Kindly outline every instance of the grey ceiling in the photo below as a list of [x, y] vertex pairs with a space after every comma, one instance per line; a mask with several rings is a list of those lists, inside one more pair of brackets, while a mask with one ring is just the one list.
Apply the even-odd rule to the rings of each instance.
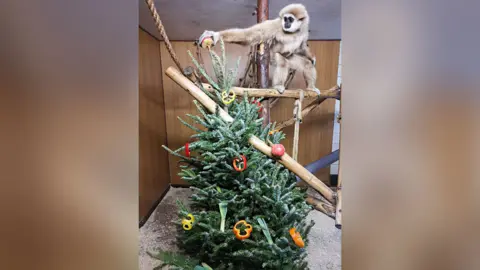
[[[200, 36], [204, 30], [220, 30], [233, 27], [247, 27], [256, 23], [256, 16], [251, 14], [255, 11], [257, 0], [155, 0], [155, 3], [170, 40], [194, 40]], [[300, 0], [295, 2], [304, 4], [306, 6], [311, 18], [310, 29], [310, 40], [339, 40], [341, 37], [341, 4], [340, 0]], [[161, 39], [152, 17], [144, 0], [139, 0], [139, 25], [144, 29], [159, 39]], [[269, 0], [269, 18], [275, 18], [282, 7], [294, 2], [283, 0]]]

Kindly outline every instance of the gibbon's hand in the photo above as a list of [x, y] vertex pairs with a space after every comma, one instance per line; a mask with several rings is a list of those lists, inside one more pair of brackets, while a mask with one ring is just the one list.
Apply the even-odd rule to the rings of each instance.
[[213, 44], [212, 44], [213, 46], [218, 42], [220, 35], [218, 32], [207, 30], [205, 30], [201, 36], [200, 36], [198, 40], [202, 46], [204, 40], [207, 38], [212, 38]]
[[313, 56], [311, 60], [313, 65], [315, 66], [316, 62], [316, 58], [314, 55], [314, 58]]

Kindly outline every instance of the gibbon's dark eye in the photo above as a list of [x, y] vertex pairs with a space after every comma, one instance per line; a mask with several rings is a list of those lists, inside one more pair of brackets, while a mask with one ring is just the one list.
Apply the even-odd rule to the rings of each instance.
[[292, 23], [294, 20], [294, 18], [289, 16], [288, 17], [286, 16], [285, 15], [284, 20], [287, 24], [288, 21], [288, 23]]
[[306, 18], [304, 17], [300, 18], [298, 20], [302, 21]]

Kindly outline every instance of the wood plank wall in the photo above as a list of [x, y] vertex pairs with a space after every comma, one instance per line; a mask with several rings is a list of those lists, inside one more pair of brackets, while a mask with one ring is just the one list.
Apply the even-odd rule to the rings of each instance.
[[168, 155], [161, 145], [167, 143], [167, 138], [165, 118], [165, 110], [162, 72], [161, 65], [160, 42], [139, 28], [139, 152], [140, 171], [139, 180], [139, 217], [141, 221], [149, 212], [169, 186], [170, 182], [170, 172], [169, 168]]
[[[319, 159], [332, 151], [333, 130], [335, 107], [335, 100], [327, 100], [305, 117], [300, 125], [298, 153], [298, 163], [305, 165]], [[340, 41], [310, 41], [309, 45], [313, 54], [316, 56], [317, 84], [317, 88], [322, 89], [327, 89], [337, 84], [337, 81]], [[280, 122], [291, 118], [293, 113], [293, 100], [289, 99], [281, 99], [271, 111], [271, 115], [272, 121]], [[283, 143], [288, 153], [292, 154], [294, 126], [293, 125], [283, 130], [287, 137]], [[306, 84], [301, 74], [296, 74], [289, 88], [298, 88], [305, 89]], [[321, 170], [315, 174], [318, 178], [327, 184], [330, 184], [330, 166]], [[302, 105], [305, 106], [315, 99], [305, 99]]]
[[[307, 164], [322, 157], [331, 152], [335, 101], [331, 100], [324, 103], [306, 117], [300, 126], [299, 159], [300, 164]], [[193, 102], [193, 98], [164, 74], [163, 85], [165, 100], [165, 106], [168, 146], [172, 149], [177, 149], [189, 141], [189, 137], [193, 134], [191, 130], [183, 126], [176, 117], [184, 118], [187, 113], [198, 114]], [[340, 41], [310, 41], [309, 45], [317, 58], [317, 88], [326, 89], [336, 84], [337, 76]], [[293, 100], [282, 100], [271, 110], [272, 121], [280, 122], [293, 116]], [[246, 64], [248, 48], [232, 44], [226, 44], [226, 49], [229, 59], [230, 67], [234, 67], [237, 57], [242, 57], [239, 73], [242, 73]], [[192, 42], [173, 42], [172, 45], [180, 61], [184, 66], [193, 65], [187, 52], [189, 49], [195, 56], [196, 48]], [[171, 178], [171, 183], [175, 185], [185, 185], [186, 183], [177, 175], [179, 171], [178, 164], [179, 158], [169, 156], [169, 163]], [[161, 42], [162, 75], [169, 66], [175, 66], [166, 49], [165, 43]], [[293, 126], [285, 129], [288, 138], [283, 142], [288, 152], [291, 153], [293, 136]], [[297, 74], [290, 88], [306, 88], [303, 76]], [[325, 183], [329, 184], [329, 168], [326, 168], [315, 174]], [[211, 71], [210, 59], [204, 49], [202, 54], [207, 70]], [[308, 104], [312, 100], [305, 100], [304, 104]]]

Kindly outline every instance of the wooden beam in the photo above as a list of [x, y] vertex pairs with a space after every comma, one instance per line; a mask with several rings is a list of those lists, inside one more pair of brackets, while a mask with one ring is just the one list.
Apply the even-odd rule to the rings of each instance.
[[[321, 90], [320, 96], [312, 89], [290, 89], [286, 90], [283, 94], [278, 93], [278, 91], [274, 89], [247, 88], [239, 87], [233, 87], [231, 88], [237, 96], [242, 96], [246, 94], [250, 97], [254, 97], [259, 98], [259, 97], [274, 98], [286, 98], [299, 99], [301, 91], [305, 92], [304, 93], [304, 98], [316, 98], [323, 99], [332, 98], [339, 99], [339, 89], [337, 85], [327, 90]], [[204, 83], [202, 85], [207, 91], [212, 92], [214, 91], [213, 87], [210, 84]]]
[[[295, 174], [309, 185], [320, 193], [327, 200], [333, 204], [335, 203], [334, 192], [319, 179], [296, 161], [286, 153], [281, 157], [275, 159]], [[208, 109], [211, 113], [215, 113], [216, 103], [199, 88], [179, 71], [173, 67], [168, 67], [165, 72], [168, 76], [180, 86], [194, 97]], [[249, 138], [249, 143], [261, 152], [268, 156], [273, 158], [271, 151], [271, 147], [254, 135]], [[226, 112], [220, 109], [220, 113], [219, 114], [222, 119], [227, 122], [233, 122], [233, 118]]]
[[[335, 226], [339, 229], [343, 228], [342, 227], [342, 190], [343, 186], [342, 181], [342, 173], [340, 161], [339, 160], [338, 174], [338, 178], [336, 196], [336, 211]], [[340, 107], [339, 114], [341, 114], [342, 108], [341, 104], [340, 102]], [[341, 140], [339, 142], [339, 149], [340, 151]], [[341, 136], [341, 130], [340, 132], [340, 138]]]
[[301, 123], [303, 119], [301, 116], [302, 107], [303, 99], [303, 91], [301, 91], [301, 95], [300, 98], [295, 100], [294, 109], [295, 126], [294, 131], [293, 147], [292, 154], [294, 159], [298, 161], [298, 151], [299, 137], [299, 133], [300, 123]]
[[328, 203], [320, 200], [311, 196], [308, 196], [306, 200], [307, 203], [311, 205], [317, 210], [325, 214], [330, 217], [330, 218], [335, 219], [335, 207]]
[[[333, 204], [335, 204], [334, 194], [332, 190], [325, 184], [313, 174], [309, 172], [306, 168], [301, 165], [290, 156], [286, 153], [276, 160], [280, 163], [295, 174], [323, 196], [326, 199]], [[273, 158], [271, 147], [257, 137], [252, 135], [249, 139], [249, 143], [253, 146], [258, 150], [268, 156]]]
[[[216, 107], [217, 103], [209, 97], [201, 90], [190, 80], [177, 70], [176, 68], [170, 67], [165, 71], [167, 75], [184, 89], [188, 91], [192, 96], [203, 104], [210, 112], [214, 112]], [[233, 118], [223, 109], [219, 108], [219, 115], [227, 122], [233, 122]], [[197, 88], [200, 91], [196, 91]]]
[[[339, 94], [341, 89], [337, 87], [333, 87], [327, 91], [326, 90], [324, 95], [322, 95], [317, 99], [308, 105], [303, 109], [301, 113], [301, 117], [303, 118], [307, 115], [317, 107], [328, 98], [335, 98], [339, 99]], [[276, 126], [275, 130], [280, 130], [284, 128], [294, 124], [295, 123], [295, 119], [294, 117], [290, 118], [290, 119], [280, 123]]]
[[[269, 54], [270, 56], [268, 45], [262, 42], [258, 45], [257, 52], [257, 80], [260, 88], [269, 88]], [[268, 20], [269, 14], [268, 0], [257, 0], [257, 24]], [[263, 103], [262, 117], [264, 118], [264, 125], [270, 124], [270, 103], [269, 99], [267, 99], [261, 103]]]
[[341, 229], [342, 227], [342, 181], [341, 172], [339, 169], [338, 180], [336, 195], [336, 207], [335, 212], [336, 210], [335, 217], [335, 224], [336, 228]]

